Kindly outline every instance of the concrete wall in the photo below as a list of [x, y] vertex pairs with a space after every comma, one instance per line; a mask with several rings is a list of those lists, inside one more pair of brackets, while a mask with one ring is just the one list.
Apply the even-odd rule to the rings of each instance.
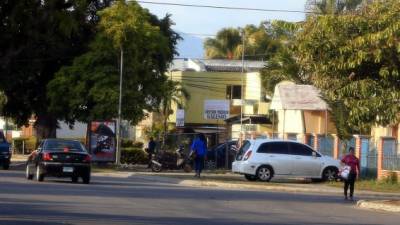
[[326, 125], [327, 127], [327, 133], [334, 134], [336, 133], [336, 129], [329, 112], [328, 111], [327, 120], [327, 125], [326, 122], [326, 112], [324, 111], [304, 111], [304, 117], [306, 129], [306, 133], [321, 134], [325, 134], [326, 132]]
[[86, 137], [87, 129], [87, 124], [85, 123], [76, 122], [73, 128], [71, 130], [69, 127], [65, 122], [59, 122], [59, 127], [56, 132], [57, 138], [84, 138]]
[[282, 134], [283, 133], [302, 133], [304, 132], [303, 125], [302, 111], [300, 110], [278, 110], [278, 113], [277, 111], [279, 121], [278, 124], [278, 132]]

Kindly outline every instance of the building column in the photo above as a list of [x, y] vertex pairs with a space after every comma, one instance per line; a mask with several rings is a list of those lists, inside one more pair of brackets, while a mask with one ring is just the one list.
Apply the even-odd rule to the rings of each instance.
[[359, 160], [361, 157], [361, 137], [357, 135], [354, 136], [355, 140], [355, 155]]
[[380, 138], [378, 142], [377, 149], [377, 179], [379, 180], [383, 178], [382, 167], [383, 169], [383, 149], [384, 139], [382, 138]]
[[318, 134], [315, 133], [313, 134], [314, 138], [314, 144], [313, 142], [314, 146], [313, 146], [316, 151], [318, 151], [319, 146], [320, 142], [319, 144]]
[[337, 135], [334, 135], [334, 139], [333, 154], [333, 158], [335, 159], [339, 159], [339, 143], [340, 145], [339, 141], [340, 141]]

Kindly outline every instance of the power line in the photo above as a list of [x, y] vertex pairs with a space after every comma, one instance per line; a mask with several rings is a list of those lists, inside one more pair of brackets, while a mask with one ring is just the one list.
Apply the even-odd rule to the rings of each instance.
[[256, 8], [236, 7], [223, 6], [209, 5], [188, 4], [175, 3], [159, 2], [147, 1], [143, 1], [139, 0], [138, 3], [148, 4], [159, 5], [164, 5], [173, 6], [186, 7], [207, 8], [217, 9], [232, 10], [250, 11], [269, 12], [276, 12], [295, 13], [316, 14], [318, 14], [317, 13], [309, 11], [293, 10], [277, 9], [268, 9]]

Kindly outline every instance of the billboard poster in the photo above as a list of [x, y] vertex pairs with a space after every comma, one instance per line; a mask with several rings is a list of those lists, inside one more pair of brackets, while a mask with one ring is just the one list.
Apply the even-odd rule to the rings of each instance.
[[176, 113], [176, 127], [183, 127], [184, 125], [185, 115], [185, 111], [182, 109], [178, 109]]
[[91, 121], [88, 126], [89, 130], [89, 150], [92, 157], [92, 161], [99, 162], [114, 162], [116, 158], [116, 121]]
[[228, 118], [229, 116], [230, 105], [230, 101], [228, 100], [205, 100], [204, 103], [204, 119], [211, 120], [224, 120]]

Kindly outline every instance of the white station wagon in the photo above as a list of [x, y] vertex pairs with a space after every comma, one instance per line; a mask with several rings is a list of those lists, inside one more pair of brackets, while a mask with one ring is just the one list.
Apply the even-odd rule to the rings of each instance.
[[273, 177], [296, 177], [309, 178], [317, 180], [335, 180], [338, 173], [338, 168], [340, 168], [340, 161], [336, 160], [331, 157], [322, 155], [314, 150], [309, 146], [295, 141], [286, 140], [264, 139], [258, 139], [256, 140], [248, 140], [244, 141], [242, 147], [240, 148], [236, 157], [236, 161], [232, 165], [232, 171], [236, 173], [244, 174], [245, 178], [250, 181], [260, 180], [263, 181], [268, 181]]

